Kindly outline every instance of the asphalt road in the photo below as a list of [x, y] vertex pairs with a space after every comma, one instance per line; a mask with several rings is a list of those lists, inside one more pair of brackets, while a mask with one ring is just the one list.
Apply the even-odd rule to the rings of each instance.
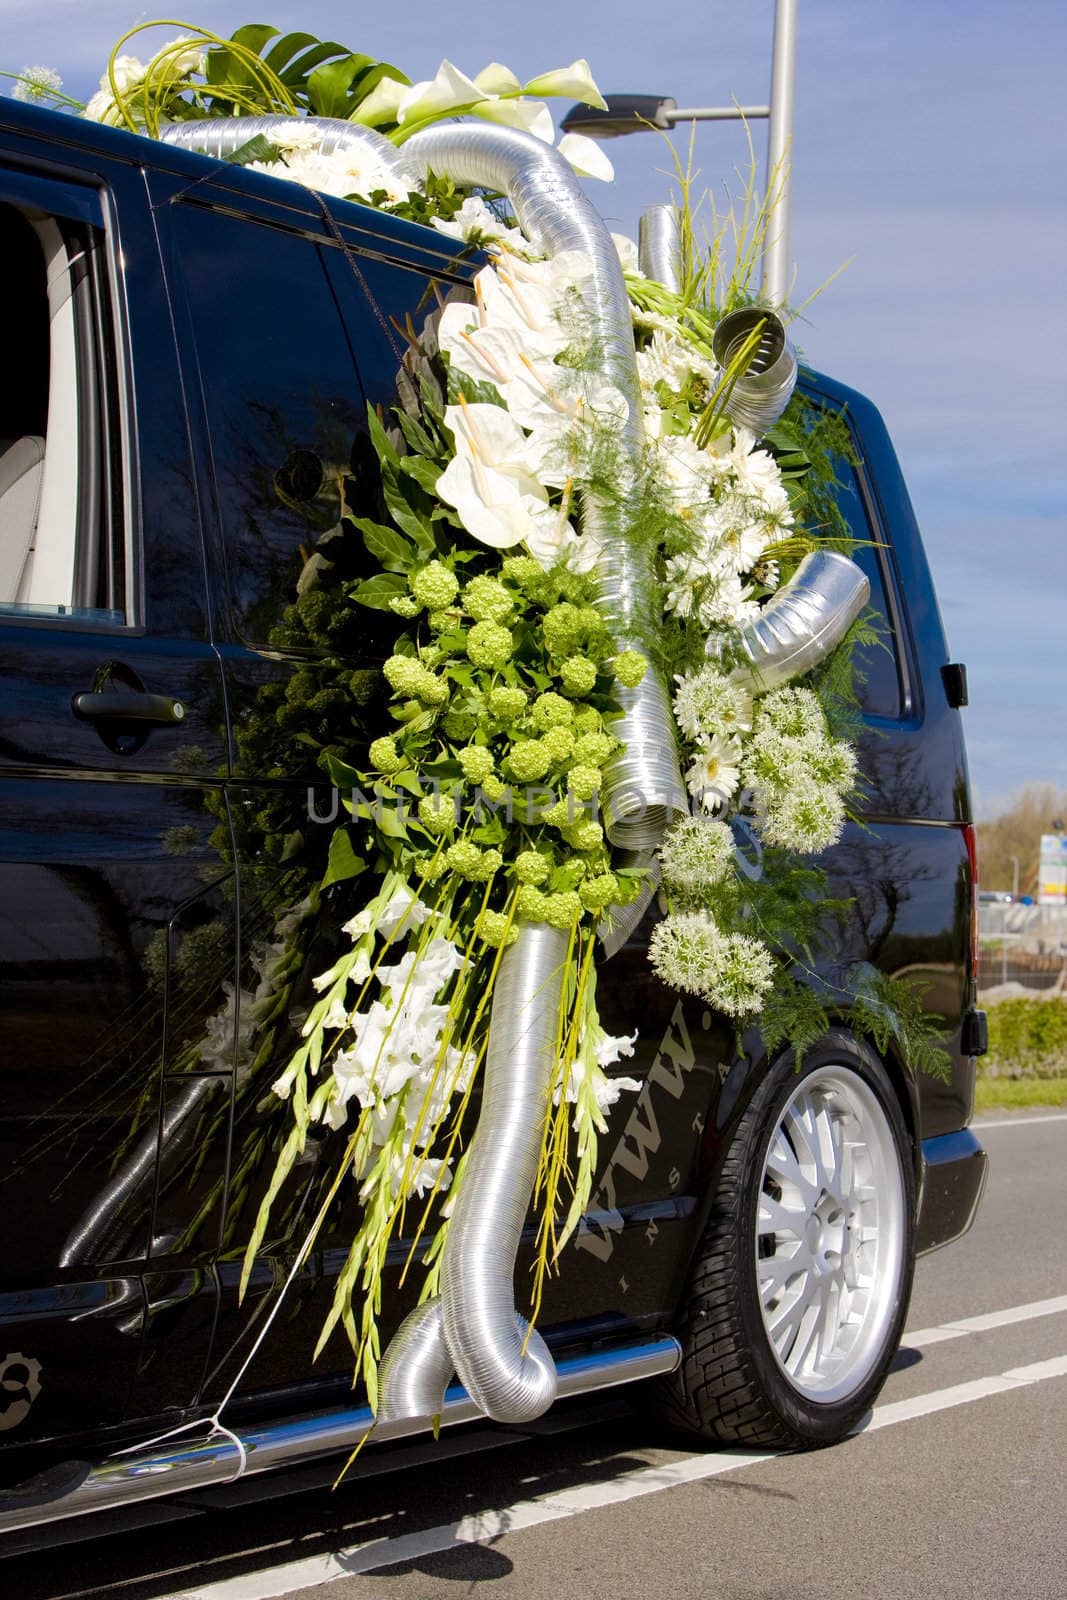
[[305, 1478], [289, 1478], [285, 1497], [263, 1500], [264, 1479], [180, 1505], [155, 1504], [152, 1524], [0, 1561], [0, 1593], [25, 1600], [113, 1596], [123, 1600], [260, 1600], [325, 1586], [330, 1600], [435, 1600], [472, 1593], [477, 1584], [502, 1600], [798, 1600], [898, 1600], [995, 1596], [999, 1600], [1067, 1600], [1067, 1117], [1000, 1114], [977, 1124], [991, 1156], [990, 1178], [979, 1219], [968, 1239], [921, 1262], [901, 1356], [866, 1430], [832, 1450], [799, 1456], [755, 1456], [672, 1447], [615, 1398], [547, 1420], [536, 1434], [486, 1435], [498, 1448], [444, 1457], [432, 1444], [388, 1476], [354, 1478], [335, 1493]]

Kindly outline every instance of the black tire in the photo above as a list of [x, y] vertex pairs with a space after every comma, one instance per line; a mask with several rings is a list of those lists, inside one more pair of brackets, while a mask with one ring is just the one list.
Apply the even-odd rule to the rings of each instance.
[[[842, 1440], [862, 1418], [882, 1386], [903, 1330], [913, 1278], [916, 1189], [913, 1146], [894, 1087], [883, 1065], [869, 1049], [844, 1030], [835, 1030], [806, 1055], [799, 1074], [788, 1056], [774, 1065], [759, 1085], [740, 1122], [720, 1175], [709, 1218], [680, 1309], [679, 1336], [684, 1351], [679, 1370], [659, 1383], [655, 1407], [664, 1421], [712, 1441], [791, 1450], [824, 1446]], [[876, 1250], [877, 1271], [871, 1270], [870, 1320], [855, 1367], [856, 1383], [849, 1385], [848, 1352], [824, 1363], [830, 1371], [842, 1370], [829, 1399], [820, 1401], [810, 1390], [826, 1379], [816, 1370], [812, 1378], [791, 1378], [773, 1345], [765, 1323], [757, 1271], [757, 1234], [763, 1256], [777, 1253], [777, 1236], [757, 1227], [765, 1162], [781, 1121], [798, 1093], [814, 1103], [848, 1106], [853, 1104], [864, 1107], [876, 1128], [879, 1108], [888, 1134], [880, 1133], [883, 1177], [880, 1185], [893, 1226], [882, 1245], [859, 1247]], [[775, 1198], [776, 1179], [767, 1174], [767, 1196]], [[825, 1239], [817, 1219], [811, 1238]], [[866, 1217], [872, 1202], [860, 1199]]]

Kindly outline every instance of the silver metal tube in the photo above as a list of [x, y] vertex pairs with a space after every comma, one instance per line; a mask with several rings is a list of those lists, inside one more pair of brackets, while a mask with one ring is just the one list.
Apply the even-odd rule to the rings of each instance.
[[375, 1425], [380, 1429], [405, 1420], [426, 1422], [441, 1413], [446, 1392], [454, 1370], [453, 1360], [444, 1342], [440, 1296], [423, 1303], [407, 1316], [387, 1347], [379, 1373], [379, 1402]]
[[771, 306], [782, 306], [787, 299], [790, 285], [791, 151], [794, 120], [797, 18], [797, 0], [776, 0], [770, 105], [767, 178], [768, 200], [777, 197], [769, 223], [763, 263], [762, 298]]
[[760, 106], [736, 106], [681, 108], [664, 108], [660, 114], [664, 120], [672, 124], [682, 121], [699, 121], [752, 120], [767, 119], [771, 114], [771, 108], [765, 105]]
[[715, 326], [712, 342], [713, 352], [720, 367], [727, 368], [737, 352], [759, 324], [763, 324], [758, 344], [744, 374], [735, 381], [726, 403], [727, 414], [736, 425], [749, 427], [758, 437], [770, 429], [788, 405], [796, 383], [798, 368], [795, 353], [786, 336], [784, 324], [774, 311], [762, 306], [752, 306], [729, 313]]
[[680, 292], [682, 285], [681, 234], [677, 209], [669, 204], [657, 204], [647, 208], [641, 215], [639, 225], [639, 266], [645, 274], [674, 292]]
[[[18, 1489], [0, 1495], [0, 1536], [89, 1513], [107, 1511], [147, 1499], [178, 1494], [232, 1481], [241, 1471], [241, 1454], [231, 1438], [218, 1436], [191, 1443], [187, 1436], [129, 1455], [115, 1456], [91, 1467], [77, 1486], [49, 1501], [23, 1494], [20, 1504]], [[251, 1427], [241, 1434], [248, 1476], [352, 1450], [376, 1423], [368, 1406], [362, 1406], [296, 1416]], [[682, 1354], [675, 1338], [659, 1335], [639, 1343], [561, 1360], [558, 1369], [558, 1393], [561, 1398], [620, 1385], [674, 1371]], [[441, 1407], [441, 1424], [446, 1427], [478, 1420], [480, 1407], [459, 1386], [448, 1389]], [[370, 1445], [428, 1431], [428, 1421], [404, 1419], [375, 1427]]]
[[400, 149], [375, 130], [337, 118], [274, 116], [259, 116], [216, 119], [170, 124], [162, 128], [159, 136], [162, 142], [220, 158], [232, 154], [253, 138], [261, 136], [272, 142], [283, 143], [288, 130], [297, 131], [302, 137], [310, 127], [320, 134], [320, 149], [327, 155], [343, 150], [368, 149], [410, 190], [421, 187], [416, 169]]
[[818, 550], [805, 556], [791, 580], [766, 604], [759, 617], [742, 630], [741, 645], [747, 660], [734, 674], [756, 692], [768, 691], [811, 669], [837, 646], [870, 598], [870, 582], [857, 564], [838, 552]]
[[459, 1377], [471, 1396], [493, 1420], [518, 1424], [540, 1415], [556, 1397], [556, 1372], [548, 1347], [514, 1310], [514, 1267], [534, 1184], [556, 1066], [560, 1007], [569, 947], [568, 932], [541, 924], [522, 924], [517, 941], [503, 955], [495, 983], [480, 1116], [447, 1235], [442, 1262], [443, 1334]]
[[[547, 257], [572, 248], [586, 253], [593, 266], [589, 309], [594, 318], [599, 373], [623, 392], [630, 410], [619, 436], [621, 503], [609, 506], [587, 496], [583, 510], [583, 528], [602, 548], [597, 574], [598, 602], [622, 648], [652, 649], [661, 622], [654, 609], [650, 549], [635, 546], [629, 536], [625, 491], [627, 475], [636, 480], [643, 452], [643, 418], [629, 308], [621, 266], [610, 234], [565, 159], [547, 145], [519, 129], [463, 125], [440, 125], [415, 134], [403, 148], [409, 159], [464, 186], [490, 188], [506, 194], [528, 239]], [[613, 727], [624, 748], [606, 764], [601, 800], [606, 830], [613, 843], [626, 848], [652, 848], [675, 817], [688, 812], [688, 798], [680, 773], [669, 694], [660, 672], [652, 666], [638, 689], [617, 689], [623, 715]]]

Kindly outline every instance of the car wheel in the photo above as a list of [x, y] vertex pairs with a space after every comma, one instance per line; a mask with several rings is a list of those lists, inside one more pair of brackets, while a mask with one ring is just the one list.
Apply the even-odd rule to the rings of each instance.
[[844, 1031], [836, 1031], [806, 1054], [800, 1073], [787, 1057], [769, 1070], [742, 1117], [719, 1180], [708, 1223], [681, 1308], [681, 1367], [659, 1388], [660, 1410], [670, 1421], [710, 1439], [785, 1449], [836, 1443], [855, 1427], [880, 1389], [898, 1344], [907, 1309], [914, 1266], [915, 1173], [912, 1144], [896, 1093], [884, 1067], [872, 1052]]

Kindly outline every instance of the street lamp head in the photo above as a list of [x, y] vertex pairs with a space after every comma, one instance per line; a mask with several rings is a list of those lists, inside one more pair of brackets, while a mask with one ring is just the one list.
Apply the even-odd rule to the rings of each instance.
[[561, 122], [564, 132], [580, 133], [595, 139], [606, 139], [651, 129], [667, 131], [674, 125], [668, 114], [678, 108], [674, 98], [643, 94], [606, 95], [606, 110], [577, 104], [569, 110]]

